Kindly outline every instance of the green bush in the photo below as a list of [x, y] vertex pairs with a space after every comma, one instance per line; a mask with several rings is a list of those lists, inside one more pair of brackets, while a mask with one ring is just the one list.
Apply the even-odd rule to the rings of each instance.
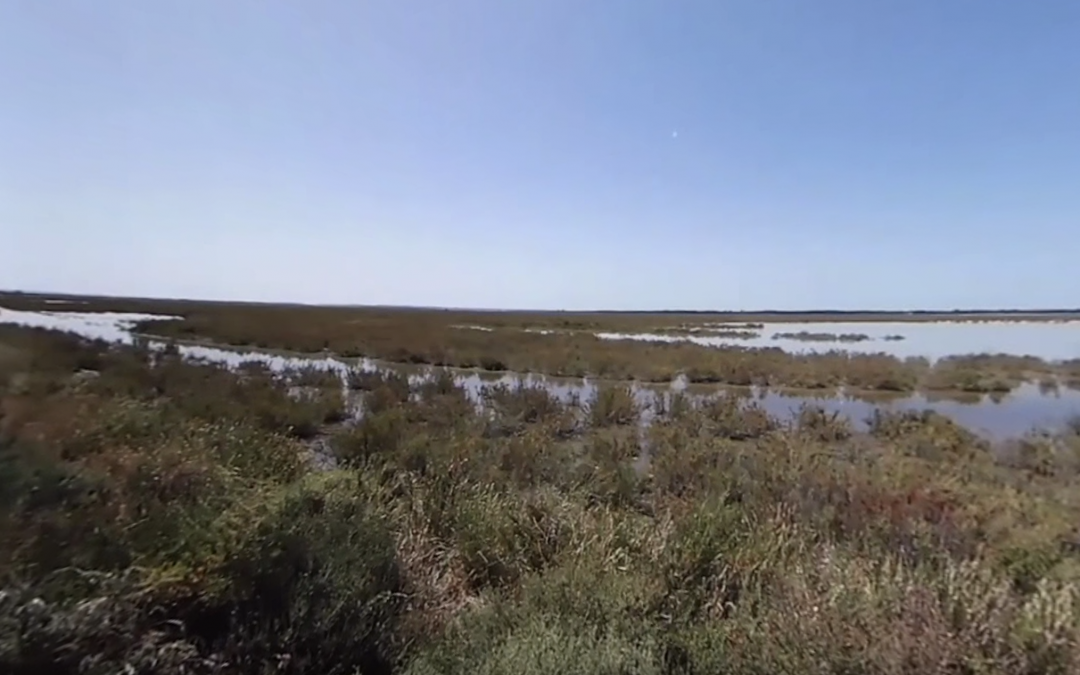
[[553, 494], [543, 493], [520, 497], [503, 493], [491, 487], [483, 487], [460, 493], [454, 503], [453, 530], [454, 541], [471, 584], [476, 588], [497, 587], [517, 581], [529, 572], [542, 569], [554, 559], [566, 544], [570, 529], [561, 499]]
[[523, 580], [520, 596], [515, 602], [493, 598], [467, 614], [441, 639], [426, 647], [407, 665], [405, 672], [412, 675], [474, 673], [502, 674], [519, 673], [551, 674], [576, 673], [644, 674], [663, 673], [663, 651], [658, 624], [648, 617], [653, 590], [648, 579], [608, 570], [601, 570], [591, 564], [569, 564], [542, 574], [532, 575]]
[[285, 495], [227, 564], [230, 592], [236, 602], [227, 639], [217, 647], [234, 663], [246, 665], [248, 669], [265, 668], [272, 658], [286, 655], [292, 672], [352, 675], [357, 668], [387, 667], [395, 658], [394, 630], [404, 600], [393, 538], [382, 516], [360, 491], [355, 475], [347, 472], [315, 474]]

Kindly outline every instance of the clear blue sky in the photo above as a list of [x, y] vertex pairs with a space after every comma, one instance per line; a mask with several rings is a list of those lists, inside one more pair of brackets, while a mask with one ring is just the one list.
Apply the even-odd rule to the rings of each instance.
[[0, 0], [0, 287], [78, 292], [323, 302], [555, 308], [912, 308], [1080, 306], [1080, 6], [1075, 0], [313, 0]]

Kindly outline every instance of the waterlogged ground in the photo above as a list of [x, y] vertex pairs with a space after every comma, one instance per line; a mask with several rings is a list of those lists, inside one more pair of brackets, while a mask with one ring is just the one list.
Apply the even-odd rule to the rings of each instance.
[[[880, 323], [769, 324], [763, 327], [707, 326], [688, 335], [602, 335], [611, 339], [689, 340], [703, 344], [783, 347], [795, 351], [824, 351], [841, 349], [935, 358], [964, 353], [999, 353], [1028, 354], [1051, 360], [1080, 357], [1080, 321], [1058, 322]], [[668, 385], [633, 385], [635, 395], [644, 409], [643, 420], [646, 425], [654, 415], [670, 406], [672, 396], [679, 393], [699, 401], [715, 396], [736, 395], [753, 397], [767, 412], [781, 419], [789, 418], [807, 403], [851, 419], [858, 426], [865, 423], [875, 410], [934, 410], [987, 437], [997, 439], [1018, 437], [1034, 429], [1055, 430], [1080, 413], [1080, 391], [1025, 385], [1004, 396], [973, 396], [963, 400], [930, 397], [920, 394], [874, 400], [852, 395], [804, 395], [752, 388], [738, 390], [692, 385], [680, 379]], [[278, 372], [304, 367], [336, 372], [343, 380], [354, 371], [394, 370], [408, 375], [411, 383], [417, 386], [438, 371], [427, 367], [408, 367], [371, 360], [297, 356], [266, 352], [173, 343], [184, 357], [236, 369], [246, 363], [261, 363]], [[0, 308], [0, 322], [61, 330], [90, 338], [129, 344], [139, 339], [154, 349], [165, 349], [166, 342], [132, 335], [131, 326], [148, 318], [167, 318], [141, 314], [16, 311]], [[513, 374], [494, 374], [455, 370], [455, 379], [478, 405], [484, 400], [484, 391], [497, 386], [543, 386], [563, 401], [588, 401], [596, 394], [596, 383], [590, 380]], [[870, 336], [867, 340], [836, 342], [821, 340], [775, 339], [776, 334], [803, 332]], [[761, 337], [750, 339], [733, 339], [708, 335], [711, 331], [755, 330]]]
[[[629, 339], [672, 342], [685, 341], [707, 346], [739, 346], [753, 348], [772, 347], [795, 353], [825, 352], [838, 349], [858, 353], [884, 353], [901, 358], [924, 357], [933, 360], [950, 356], [969, 354], [1004, 354], [1039, 357], [1050, 362], [1080, 358], [1080, 320], [1063, 321], [863, 322], [777, 323], [749, 326], [742, 324], [717, 324], [686, 327], [685, 334], [655, 333], [599, 333], [599, 337], [606, 339]], [[803, 333], [811, 339], [784, 337]], [[863, 335], [867, 339], [854, 339]]]

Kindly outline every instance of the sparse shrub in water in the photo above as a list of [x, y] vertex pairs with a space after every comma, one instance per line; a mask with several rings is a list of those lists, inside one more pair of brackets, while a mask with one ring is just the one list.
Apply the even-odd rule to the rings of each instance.
[[405, 377], [395, 373], [388, 373], [382, 378], [382, 382], [369, 391], [364, 400], [364, 410], [369, 413], [378, 413], [401, 405], [408, 402], [410, 397], [410, 389], [408, 381]]
[[461, 391], [456, 382], [452, 372], [449, 369], [441, 368], [434, 371], [423, 383], [420, 387], [420, 393], [423, 398], [429, 398], [434, 396], [458, 394]]
[[683, 392], [673, 392], [659, 398], [659, 408], [657, 411], [657, 416], [672, 421], [682, 421], [687, 419], [694, 411], [694, 405], [692, 399]]
[[565, 406], [549, 391], [543, 385], [529, 384], [510, 386], [502, 384], [484, 389], [483, 394], [486, 409], [490, 411], [487, 433], [492, 436], [503, 436], [521, 433], [528, 427], [535, 425], [544, 425], [557, 437], [565, 437], [574, 433], [576, 426], [575, 418], [569, 406]]
[[321, 390], [313, 401], [313, 403], [321, 412], [321, 422], [324, 424], [335, 424], [345, 420], [349, 417], [344, 397], [339, 384], [339, 386]]
[[476, 412], [476, 406], [470, 399], [464, 388], [456, 385], [448, 374], [438, 380], [425, 383], [420, 387], [415, 402], [410, 402], [406, 407], [411, 423], [422, 424], [429, 428], [439, 429], [441, 433], [448, 433], [455, 429], [459, 429], [469, 425], [474, 419]]
[[750, 386], [756, 384], [758, 380], [758, 375], [747, 361], [741, 360], [735, 360], [721, 364], [706, 366], [694, 366], [687, 369], [684, 374], [690, 383], [720, 383], [735, 386]]
[[868, 373], [865, 379], [858, 383], [866, 389], [890, 392], [907, 392], [915, 390], [918, 385], [918, 372], [914, 367], [888, 363], [882, 365], [873, 373]]
[[370, 391], [385, 383], [385, 378], [383, 374], [377, 371], [366, 370], [355, 368], [348, 371], [346, 378], [346, 383], [349, 389], [356, 391]]
[[837, 411], [830, 413], [826, 412], [822, 407], [809, 404], [804, 404], [799, 410], [795, 418], [795, 425], [799, 432], [808, 434], [818, 440], [825, 442], [834, 442], [846, 440], [852, 436], [853, 430], [849, 419]]
[[702, 413], [709, 422], [710, 432], [715, 435], [735, 440], [743, 440], [759, 438], [777, 429], [779, 425], [759, 404], [753, 402], [747, 403], [732, 395], [726, 394], [713, 399], [702, 406]]
[[892, 442], [895, 450], [934, 461], [949, 461], [962, 458], [972, 459], [985, 455], [988, 448], [987, 442], [947, 417], [930, 410], [917, 411], [911, 410], [891, 411], [875, 410], [866, 422], [871, 435]]
[[627, 385], [603, 385], [597, 388], [596, 394], [590, 405], [590, 416], [593, 426], [601, 427], [635, 424], [639, 418], [639, 411], [633, 390]]
[[917, 430], [927, 423], [930, 414], [930, 410], [922, 411], [905, 410], [899, 411], [894, 411], [875, 408], [867, 420], [868, 431], [873, 435], [881, 438], [894, 439]]
[[341, 388], [341, 378], [337, 372], [331, 369], [312, 366], [295, 369], [286, 373], [286, 379], [292, 384], [303, 387], [328, 388]]
[[533, 424], [552, 419], [562, 413], [564, 408], [558, 400], [543, 386], [524, 384], [515, 387], [502, 384], [485, 389], [484, 396], [486, 404], [502, 417], [518, 421], [523, 424]]

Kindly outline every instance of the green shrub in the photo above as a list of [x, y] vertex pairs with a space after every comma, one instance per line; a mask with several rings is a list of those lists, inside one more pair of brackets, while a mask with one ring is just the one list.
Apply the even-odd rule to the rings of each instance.
[[492, 598], [484, 605], [467, 612], [447, 634], [424, 649], [406, 666], [405, 673], [416, 674], [487, 673], [492, 675], [516, 673], [557, 674], [663, 674], [663, 648], [657, 624], [648, 615], [655, 587], [648, 579], [611, 570], [601, 570], [588, 562], [568, 565], [526, 578], [519, 598], [513, 602]]
[[496, 587], [516, 581], [529, 572], [542, 569], [555, 558], [567, 541], [569, 524], [565, 520], [565, 511], [559, 498], [544, 492], [525, 497], [515, 497], [488, 487], [460, 493], [454, 505], [454, 538], [468, 577], [475, 588]]
[[393, 537], [383, 517], [361, 493], [355, 476], [347, 472], [313, 475], [283, 497], [274, 511], [263, 519], [245, 544], [227, 565], [231, 594], [239, 603], [231, 615], [227, 640], [217, 646], [233, 663], [254, 671], [287, 654], [292, 672], [351, 675], [359, 668], [386, 667], [395, 660], [395, 625], [403, 605], [401, 582]]

